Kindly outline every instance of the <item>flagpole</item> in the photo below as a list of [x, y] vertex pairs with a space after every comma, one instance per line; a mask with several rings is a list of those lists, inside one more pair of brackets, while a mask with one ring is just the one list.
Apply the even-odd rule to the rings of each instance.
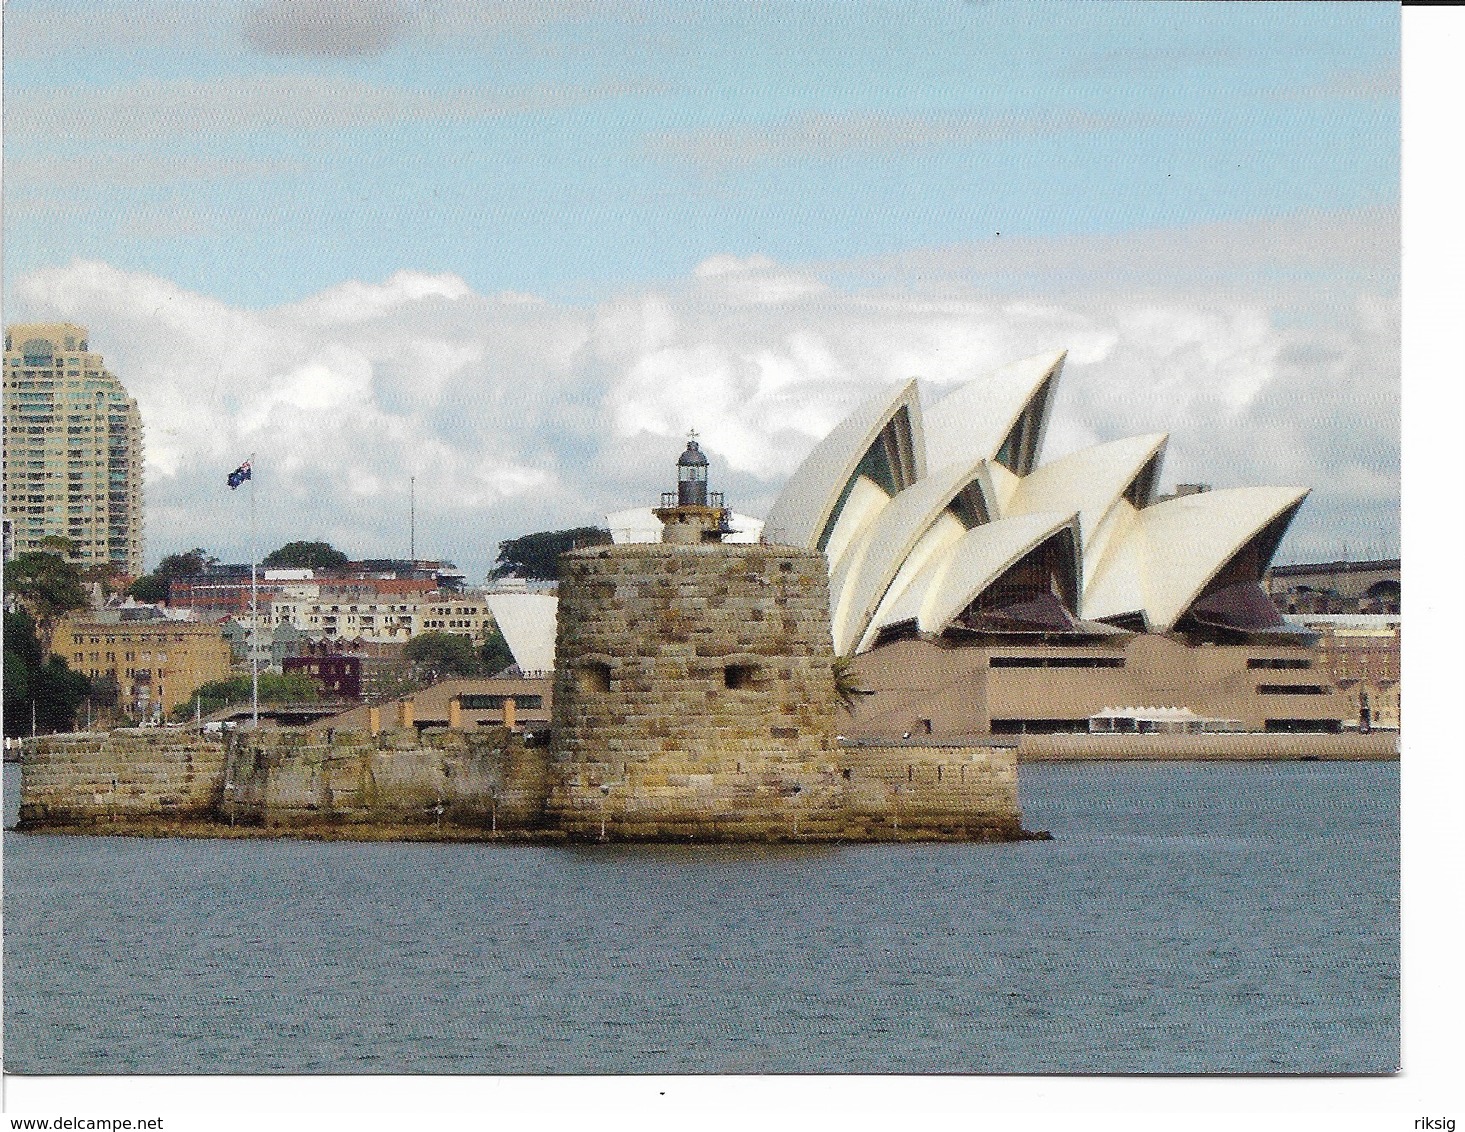
[[257, 565], [256, 492], [253, 465], [256, 456], [251, 452], [249, 461], [251, 474], [249, 479], [250, 503], [251, 585], [250, 603], [251, 613], [250, 637], [252, 729], [258, 730], [258, 701], [259, 683], [257, 646], [258, 642]]

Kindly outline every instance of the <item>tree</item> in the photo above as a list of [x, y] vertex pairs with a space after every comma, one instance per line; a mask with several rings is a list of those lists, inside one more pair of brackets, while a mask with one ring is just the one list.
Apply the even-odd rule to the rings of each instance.
[[413, 638], [404, 646], [403, 654], [419, 674], [434, 679], [449, 676], [477, 676], [485, 674], [486, 662], [468, 635], [439, 632], [427, 632]]
[[516, 661], [511, 650], [498, 627], [494, 627], [488, 631], [487, 637], [480, 649], [480, 657], [486, 675], [493, 675], [512, 665]]
[[87, 607], [88, 601], [79, 568], [59, 554], [49, 551], [30, 551], [15, 555], [4, 571], [4, 593], [26, 610], [33, 620], [43, 654], [48, 653], [56, 622], [66, 613]]
[[293, 541], [268, 554], [263, 560], [263, 566], [273, 568], [317, 568], [330, 569], [345, 566], [350, 560], [347, 555], [323, 541]]
[[[239, 675], [225, 680], [208, 682], [198, 687], [190, 698], [174, 708], [173, 717], [183, 721], [193, 716], [196, 709], [202, 714], [209, 714], [232, 704], [248, 704], [252, 698], [252, 677]], [[259, 672], [259, 702], [264, 703], [317, 703], [321, 697], [321, 683], [302, 673], [287, 673]]]
[[558, 580], [558, 558], [566, 551], [586, 546], [608, 545], [612, 542], [609, 530], [593, 527], [581, 527], [571, 529], [539, 532], [500, 542], [495, 568], [489, 577], [500, 578], [512, 574], [531, 579]]
[[69, 731], [73, 728], [77, 710], [92, 688], [83, 674], [71, 671], [65, 661], [57, 656], [48, 656], [37, 631], [37, 623], [27, 611], [5, 612], [3, 625], [4, 733], [8, 738], [30, 734], [33, 717], [37, 732]]
[[120, 686], [114, 672], [109, 670], [104, 672], [98, 677], [92, 681], [92, 689], [91, 696], [93, 703], [102, 708], [114, 708], [118, 706], [121, 694]]
[[202, 548], [194, 548], [188, 551], [165, 556], [154, 571], [137, 579], [127, 591], [132, 596], [140, 601], [152, 603], [167, 603], [170, 583], [173, 579], [189, 577], [202, 573], [210, 566], [217, 564], [218, 560]]
[[81, 581], [89, 593], [94, 586], [100, 586], [103, 597], [110, 597], [116, 590], [119, 579], [124, 576], [120, 574], [115, 564], [103, 563], [90, 566], [84, 566], [80, 568]]
[[845, 712], [853, 713], [859, 696], [872, 694], [860, 685], [859, 678], [853, 669], [852, 658], [848, 656], [835, 657], [832, 666], [835, 694]]

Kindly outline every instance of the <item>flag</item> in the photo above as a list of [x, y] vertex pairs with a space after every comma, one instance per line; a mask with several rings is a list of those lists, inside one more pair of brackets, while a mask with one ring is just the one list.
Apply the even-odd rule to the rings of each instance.
[[246, 461], [228, 475], [227, 481], [230, 489], [237, 489], [243, 482], [252, 478], [250, 461]]

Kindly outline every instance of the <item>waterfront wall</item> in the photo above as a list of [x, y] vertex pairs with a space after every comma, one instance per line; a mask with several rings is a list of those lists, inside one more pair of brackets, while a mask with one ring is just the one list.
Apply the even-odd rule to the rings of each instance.
[[239, 736], [233, 748], [229, 786], [221, 800], [219, 817], [281, 829], [320, 824], [449, 825], [505, 830], [542, 829], [548, 760], [545, 748], [526, 746], [522, 738], [501, 727], [475, 730], [391, 730], [371, 736], [363, 732], [265, 731]]
[[1306, 759], [1325, 761], [1385, 761], [1399, 758], [1399, 732], [1375, 732], [1371, 734], [1244, 733], [1185, 735], [1139, 734], [1098, 735], [1080, 734], [1023, 735], [1019, 739], [1018, 751], [1020, 762], [1063, 761], [1186, 760], [1190, 759], [1271, 761]]
[[823, 555], [798, 548], [760, 545], [660, 543], [591, 548], [561, 557], [552, 740], [554, 771], [547, 810], [568, 833], [582, 836], [608, 825], [624, 837], [775, 837], [799, 815], [800, 827], [834, 834], [846, 819], [841, 768], [833, 757], [836, 699], [828, 615], [828, 571]]
[[1017, 836], [1021, 831], [1016, 746], [1001, 738], [986, 742], [978, 739], [943, 741], [843, 742], [840, 746], [841, 760], [850, 771], [845, 781], [845, 803], [850, 812], [860, 818], [872, 841], [889, 837], [926, 836], [971, 839]]
[[1015, 745], [986, 745], [974, 739], [965, 743], [840, 743], [823, 759], [795, 764], [748, 764], [728, 759], [631, 761], [623, 765], [592, 762], [569, 771], [585, 778], [553, 787], [555, 825], [579, 839], [639, 840], [758, 841], [801, 840], [1007, 839], [1021, 834]]
[[[503, 728], [470, 731], [402, 730], [379, 733], [279, 730], [239, 736], [232, 747], [170, 731], [132, 731], [42, 737], [24, 744], [21, 828], [133, 827], [171, 832], [180, 824], [255, 827], [284, 834], [330, 827], [344, 836], [390, 836], [398, 828], [431, 837], [434, 828], [599, 840], [603, 826], [607, 840], [885, 840], [1006, 838], [1020, 835], [1018, 762], [1192, 759], [1267, 760], [1396, 760], [1397, 733], [1362, 735], [1056, 735], [964, 740], [838, 741], [821, 760], [779, 767], [739, 765], [738, 760], [579, 765], [580, 789], [568, 789], [546, 746], [530, 746]], [[556, 813], [548, 813], [546, 803], [555, 793], [562, 801]]]
[[23, 767], [21, 825], [62, 824], [137, 818], [203, 819], [214, 813], [223, 793], [226, 753], [221, 743], [179, 731], [131, 729], [100, 733], [78, 733], [46, 736], [25, 741], [21, 760]]
[[[204, 826], [254, 827], [284, 835], [332, 830], [339, 836], [430, 835], [436, 826], [457, 834], [491, 833], [557, 836], [589, 840], [629, 840], [830, 840], [1003, 839], [1020, 835], [1016, 749], [1011, 740], [928, 743], [835, 743], [824, 759], [774, 767], [703, 759], [604, 769], [610, 790], [566, 788], [546, 746], [526, 746], [521, 736], [498, 729], [385, 731], [376, 736], [343, 731], [273, 730], [237, 735], [229, 747], [162, 732], [52, 737], [28, 746], [22, 785], [22, 828], [75, 828], [104, 824], [155, 832], [205, 831]], [[545, 803], [554, 794], [571, 802], [548, 814]]]

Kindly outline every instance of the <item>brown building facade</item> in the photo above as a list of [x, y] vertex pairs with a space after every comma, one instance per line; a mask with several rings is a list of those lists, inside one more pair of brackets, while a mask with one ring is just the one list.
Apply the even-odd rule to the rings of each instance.
[[1319, 651], [1294, 643], [1232, 645], [1188, 643], [1175, 635], [1144, 634], [1078, 644], [955, 644], [942, 640], [896, 640], [856, 657], [853, 669], [862, 690], [844, 727], [849, 736], [891, 738], [928, 735], [950, 737], [986, 734], [1088, 733], [1091, 717], [1118, 708], [1187, 709], [1219, 730], [1266, 732], [1336, 732], [1352, 714]]
[[1326, 672], [1339, 693], [1348, 698], [1349, 710], [1345, 724], [1348, 728], [1394, 730], [1401, 727], [1401, 617], [1387, 615], [1318, 615], [1295, 617], [1297, 621], [1318, 634], [1318, 668]]
[[85, 619], [67, 619], [56, 629], [52, 649], [75, 670], [95, 680], [110, 676], [118, 685], [118, 707], [133, 718], [146, 720], [166, 715], [175, 707], [188, 702], [198, 686], [230, 677], [230, 648], [216, 625], [170, 620], [123, 621], [105, 622]]

